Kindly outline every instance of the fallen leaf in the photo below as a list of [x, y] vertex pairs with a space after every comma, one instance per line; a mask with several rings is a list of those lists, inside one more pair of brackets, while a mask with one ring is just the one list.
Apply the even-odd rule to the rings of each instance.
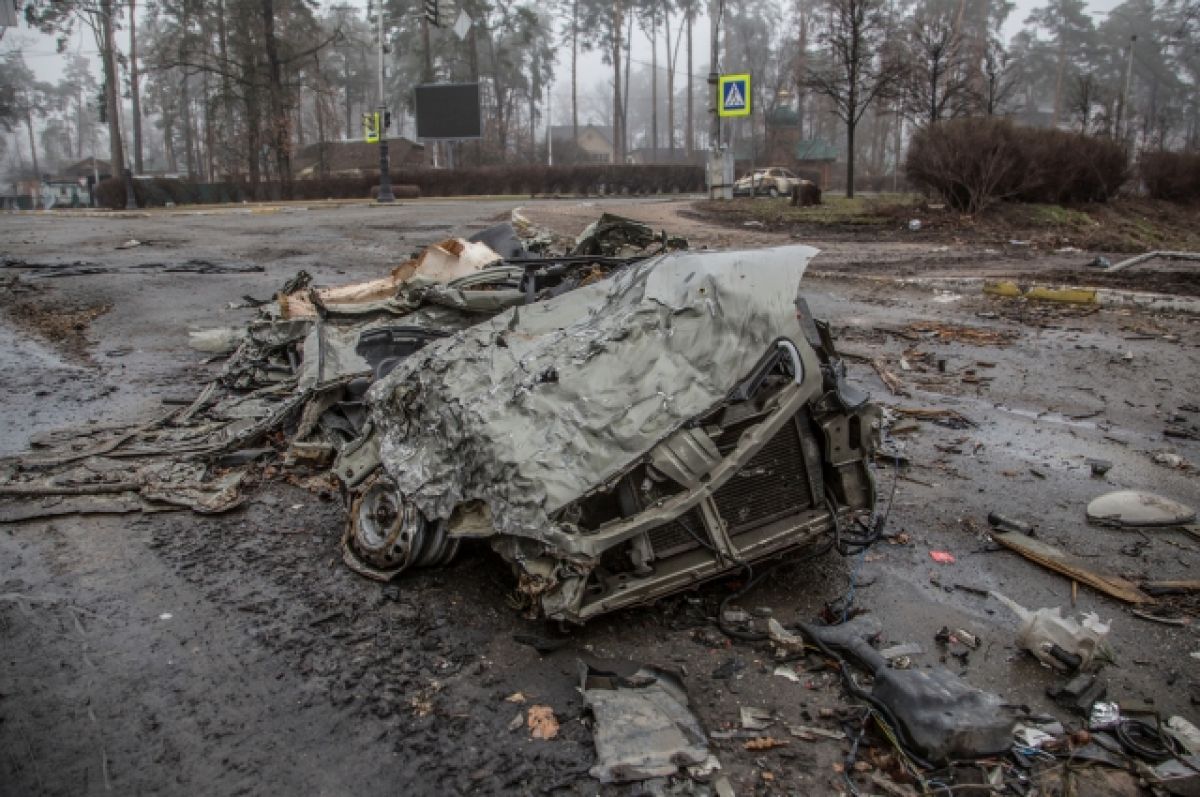
[[748, 751], [764, 751], [773, 749], [779, 747], [787, 746], [788, 742], [785, 740], [779, 740], [769, 736], [751, 739], [744, 743], [744, 748]]
[[534, 705], [528, 710], [527, 723], [532, 738], [547, 740], [554, 738], [559, 732], [559, 724], [551, 707], [542, 705]]

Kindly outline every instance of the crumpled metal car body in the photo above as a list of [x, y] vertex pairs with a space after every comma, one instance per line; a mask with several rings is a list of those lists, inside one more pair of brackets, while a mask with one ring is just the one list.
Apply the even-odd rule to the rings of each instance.
[[848, 387], [827, 327], [814, 320], [799, 293], [800, 278], [816, 249], [796, 246], [752, 251], [666, 254], [620, 269], [609, 277], [537, 303], [516, 307], [411, 352], [366, 392], [366, 432], [343, 448], [333, 470], [351, 491], [350, 518], [344, 541], [345, 561], [360, 572], [385, 580], [413, 567], [448, 562], [463, 539], [485, 539], [512, 566], [531, 615], [573, 622], [654, 599], [839, 533], [855, 513], [871, 513], [875, 498], [869, 465], [879, 418], [866, 396]]

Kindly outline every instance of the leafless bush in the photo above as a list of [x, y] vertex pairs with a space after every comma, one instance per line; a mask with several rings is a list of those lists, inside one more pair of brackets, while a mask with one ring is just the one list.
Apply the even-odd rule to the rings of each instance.
[[913, 137], [906, 161], [906, 174], [916, 184], [937, 191], [952, 209], [976, 214], [994, 203], [1003, 200], [1054, 203], [1106, 202], [1127, 179], [1128, 161], [1122, 146], [1110, 140], [1062, 131], [1018, 127], [1003, 119], [985, 117], [950, 120], [923, 128]]
[[1008, 121], [989, 118], [964, 118], [933, 124], [919, 130], [910, 143], [905, 166], [906, 176], [916, 184], [926, 186], [940, 194], [951, 208], [968, 213], [978, 213], [994, 202], [1016, 196], [1025, 188], [1029, 175], [1029, 167], [1014, 127]]
[[1149, 152], [1141, 155], [1139, 166], [1141, 177], [1151, 198], [1178, 202], [1200, 202], [1200, 153]]

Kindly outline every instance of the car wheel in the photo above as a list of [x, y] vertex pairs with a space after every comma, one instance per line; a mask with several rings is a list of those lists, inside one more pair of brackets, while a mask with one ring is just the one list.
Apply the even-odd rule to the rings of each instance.
[[779, 189], [775, 186], [771, 186], [768, 191], [768, 195], [772, 198], [778, 198], [779, 194]]

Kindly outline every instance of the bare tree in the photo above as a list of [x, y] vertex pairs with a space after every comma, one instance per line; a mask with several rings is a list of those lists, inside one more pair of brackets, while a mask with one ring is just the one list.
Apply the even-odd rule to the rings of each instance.
[[983, 59], [981, 78], [977, 89], [972, 92], [976, 112], [986, 116], [1003, 115], [1017, 88], [1019, 76], [1008, 53], [999, 41], [991, 40], [987, 47]]
[[803, 85], [815, 93], [829, 98], [834, 111], [845, 125], [847, 138], [846, 192], [848, 197], [854, 197], [855, 131], [866, 110], [879, 98], [889, 96], [897, 89], [905, 74], [904, 64], [891, 51], [888, 41], [889, 27], [883, 0], [824, 0], [825, 18], [820, 40], [828, 49], [823, 63], [807, 69]]
[[968, 107], [968, 76], [964, 54], [965, 44], [956, 22], [953, 7], [937, 0], [930, 0], [916, 10], [911, 18], [908, 51], [909, 68], [906, 77], [905, 106], [907, 112], [913, 119], [933, 124], [941, 119], [961, 115]]
[[132, 119], [134, 171], [140, 174], [144, 171], [143, 162], [143, 146], [139, 71], [138, 64], [136, 6], [136, 0], [128, 0], [129, 26], [129, 53], [128, 57]]
[[119, 176], [125, 167], [120, 120], [121, 113], [117, 71], [117, 53], [115, 41], [116, 13], [114, 0], [96, 0], [92, 3], [81, 0], [34, 0], [25, 7], [26, 20], [46, 33], [58, 34], [60, 51], [65, 48], [67, 38], [73, 31], [77, 22], [82, 23], [92, 31], [101, 58], [107, 122], [109, 133], [110, 155], [113, 174]]
[[1085, 134], [1089, 133], [1091, 129], [1095, 107], [1104, 103], [1105, 99], [1103, 90], [1092, 74], [1075, 74], [1069, 87], [1068, 102], [1068, 109], [1073, 117], [1079, 124], [1079, 131]]

